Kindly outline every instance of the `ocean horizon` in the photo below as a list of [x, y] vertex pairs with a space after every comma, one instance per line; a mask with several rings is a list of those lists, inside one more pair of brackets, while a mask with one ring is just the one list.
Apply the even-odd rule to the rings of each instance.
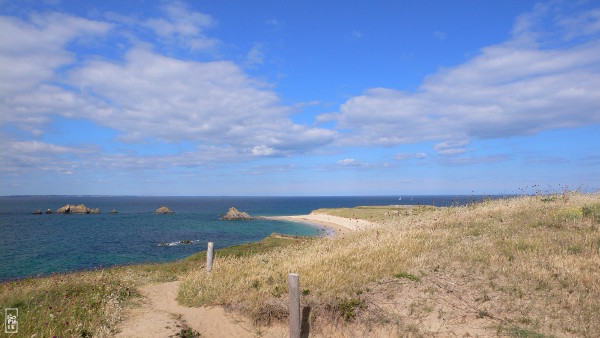
[[[19, 196], [0, 196], [0, 281], [129, 264], [165, 262], [181, 259], [206, 249], [206, 242], [213, 241], [216, 249], [238, 244], [261, 240], [274, 232], [302, 236], [319, 236], [326, 233], [321, 226], [276, 220], [258, 219], [239, 221], [224, 221], [219, 218], [232, 206], [253, 216], [279, 216], [307, 214], [316, 209], [327, 208], [353, 207], [363, 205], [430, 205], [441, 206], [460, 205], [488, 198], [503, 197], [474, 195], [468, 196], [441, 195], [388, 196], [163, 196], [21, 195]], [[44, 212], [48, 209], [54, 211], [67, 204], [84, 204], [89, 208], [100, 208], [101, 214], [32, 214], [37, 210]], [[165, 204], [176, 213], [168, 215], [155, 215], [154, 211]], [[118, 214], [110, 213], [114, 208]]]

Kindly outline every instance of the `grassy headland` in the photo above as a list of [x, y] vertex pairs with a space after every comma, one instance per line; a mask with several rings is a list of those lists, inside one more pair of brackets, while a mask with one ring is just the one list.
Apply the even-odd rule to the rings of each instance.
[[522, 197], [489, 201], [460, 207], [432, 208], [365, 207], [322, 211], [340, 216], [380, 221], [381, 226], [330, 239], [320, 239], [303, 245], [248, 257], [220, 259], [210, 277], [201, 271], [192, 271], [184, 278], [179, 295], [179, 302], [192, 306], [220, 304], [247, 314], [257, 322], [269, 322], [286, 318], [287, 273], [296, 271], [300, 276], [303, 306], [311, 308], [310, 325], [317, 329], [343, 319], [361, 323], [366, 330], [375, 325], [393, 326], [398, 333], [439, 334], [444, 331], [427, 331], [440, 323], [459, 322], [460, 317], [486, 320], [487, 330], [504, 335], [564, 335], [589, 336], [600, 331], [600, 198], [600, 194], [572, 194]]
[[221, 305], [245, 314], [261, 324], [287, 319], [287, 274], [294, 271], [300, 274], [303, 307], [310, 308], [309, 324], [313, 333], [330, 324], [358, 325], [367, 333], [375, 327], [389, 327], [399, 334], [442, 335], [460, 332], [461, 327], [482, 323], [480, 332], [512, 336], [593, 336], [600, 328], [600, 194], [571, 194], [531, 196], [489, 201], [465, 206], [445, 208], [366, 207], [317, 211], [344, 217], [360, 218], [381, 223], [378, 227], [356, 231], [343, 236], [302, 240], [286, 237], [272, 236], [259, 243], [247, 244], [217, 251], [212, 274], [207, 276], [204, 267], [205, 253], [196, 254], [184, 260], [171, 263], [130, 266], [9, 282], [0, 285], [0, 301], [2, 307], [19, 307], [19, 334], [24, 336], [89, 335], [106, 336], [116, 329], [124, 308], [138, 297], [137, 287], [147, 283], [182, 279], [178, 301], [189, 306]]

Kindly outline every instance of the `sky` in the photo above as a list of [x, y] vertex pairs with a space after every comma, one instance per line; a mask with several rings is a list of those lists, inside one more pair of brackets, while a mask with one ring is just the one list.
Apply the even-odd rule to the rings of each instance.
[[493, 194], [560, 191], [566, 188], [594, 191], [600, 188], [600, 3], [593, 1], [352, 1], [14, 1], [0, 0], [0, 195], [96, 195], [255, 196]]

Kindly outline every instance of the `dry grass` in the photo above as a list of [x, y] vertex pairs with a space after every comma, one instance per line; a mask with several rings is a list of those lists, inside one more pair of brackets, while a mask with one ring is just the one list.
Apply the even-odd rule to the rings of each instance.
[[[140, 296], [137, 287], [148, 283], [172, 281], [193, 268], [205, 269], [205, 252], [201, 252], [182, 260], [169, 263], [123, 266], [100, 270], [63, 274], [40, 278], [34, 278], [0, 283], [0, 309], [9, 308], [19, 308], [19, 336], [54, 337], [52, 336], [104, 337], [113, 335], [118, 328], [118, 324], [122, 318], [124, 307], [130, 306]], [[229, 256], [241, 257], [269, 251], [307, 239], [274, 234], [262, 241], [234, 246], [218, 250], [214, 253], [217, 259]]]
[[349, 218], [355, 218], [367, 220], [373, 222], [385, 222], [406, 216], [417, 215], [429, 211], [435, 210], [437, 207], [429, 206], [418, 206], [396, 205], [389, 206], [360, 206], [352, 208], [324, 208], [313, 211], [313, 213], [320, 213]]
[[487, 324], [481, 332], [505, 335], [540, 334], [564, 336], [591, 336], [600, 331], [600, 238], [598, 211], [600, 207], [600, 194], [569, 193], [554, 198], [531, 196], [491, 201], [461, 207], [435, 208], [398, 214], [389, 208], [369, 208], [326, 211], [333, 214], [381, 221], [382, 225], [374, 229], [358, 231], [346, 236], [303, 243], [274, 252], [239, 258], [232, 257], [215, 261], [213, 273], [208, 278], [203, 271], [191, 271], [183, 281], [179, 295], [180, 303], [194, 306], [221, 304], [250, 315], [258, 322], [268, 322], [287, 318], [287, 273], [299, 272], [304, 305], [312, 308], [310, 322], [314, 328], [340, 320], [353, 320], [369, 330], [372, 325], [394, 325], [400, 334], [441, 334], [445, 331], [427, 331], [436, 318], [447, 326], [460, 316]]

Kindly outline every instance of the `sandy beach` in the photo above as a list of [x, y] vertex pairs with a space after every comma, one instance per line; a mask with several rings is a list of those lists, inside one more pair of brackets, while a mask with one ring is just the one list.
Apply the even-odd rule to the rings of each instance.
[[304, 223], [314, 225], [322, 226], [328, 228], [331, 232], [327, 235], [334, 235], [341, 233], [374, 227], [376, 224], [365, 220], [342, 217], [316, 213], [310, 213], [312, 214], [285, 216], [270, 216], [265, 218], [269, 219]]

